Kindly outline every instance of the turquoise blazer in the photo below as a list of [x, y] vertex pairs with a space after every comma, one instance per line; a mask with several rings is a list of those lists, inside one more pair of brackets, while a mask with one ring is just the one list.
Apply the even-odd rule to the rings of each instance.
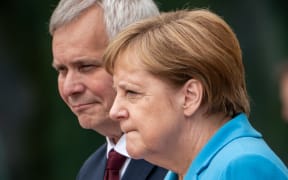
[[[288, 171], [285, 165], [269, 147], [263, 139], [262, 135], [253, 128], [249, 122], [245, 114], [241, 113], [221, 127], [202, 149], [192, 163], [184, 177], [184, 180], [194, 180], [198, 179], [205, 180], [288, 180]], [[174, 172], [169, 171], [164, 180], [178, 180], [177, 176]]]

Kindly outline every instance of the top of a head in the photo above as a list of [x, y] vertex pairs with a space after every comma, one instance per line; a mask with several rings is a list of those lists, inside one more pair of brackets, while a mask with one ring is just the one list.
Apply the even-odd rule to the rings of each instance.
[[103, 8], [104, 16], [104, 20], [108, 37], [111, 39], [125, 27], [130, 24], [139, 20], [152, 16], [159, 15], [159, 11], [157, 6], [153, 0], [100, 0], [61, 0], [58, 4], [51, 16], [50, 21], [49, 27], [49, 31], [52, 36], [56, 29], [67, 24], [76, 19], [86, 10], [93, 6], [99, 6]]
[[245, 80], [244, 66], [242, 60], [241, 49], [237, 37], [229, 25], [218, 15], [206, 9], [196, 9], [194, 10], [180, 10], [173, 12], [163, 13], [159, 16], [147, 19], [134, 23], [118, 34], [109, 45], [104, 54], [103, 60], [105, 68], [109, 73], [113, 74], [115, 62], [119, 60], [119, 55], [123, 52], [129, 51], [134, 53], [141, 62], [145, 70], [169, 82], [173, 85], [180, 86], [184, 84], [188, 79], [194, 78], [200, 81], [204, 88], [203, 103], [211, 105], [208, 111], [211, 113], [220, 112], [224, 112], [232, 116], [240, 112], [244, 112], [249, 115], [250, 110]]

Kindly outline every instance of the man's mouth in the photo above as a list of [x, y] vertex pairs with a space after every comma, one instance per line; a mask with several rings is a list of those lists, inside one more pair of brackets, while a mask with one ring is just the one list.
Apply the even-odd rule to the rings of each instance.
[[96, 102], [91, 102], [87, 103], [83, 103], [72, 105], [71, 106], [74, 112], [75, 111], [77, 112], [82, 111], [88, 109], [98, 103]]

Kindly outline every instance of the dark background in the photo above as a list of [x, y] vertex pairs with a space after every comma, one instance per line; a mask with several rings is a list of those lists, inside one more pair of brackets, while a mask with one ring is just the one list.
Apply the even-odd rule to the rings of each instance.
[[[59, 0], [33, 0], [27, 1], [15, 0], [1, 1], [0, 14], [0, 135], [0, 180], [62, 180], [75, 179], [77, 173], [83, 162], [98, 146], [104, 142], [104, 138], [94, 132], [81, 129], [76, 118], [65, 105], [58, 94], [56, 72], [52, 69], [51, 38], [48, 32], [49, 17]], [[206, 7], [221, 15], [231, 26], [238, 36], [243, 52], [243, 58], [247, 74], [246, 78], [252, 106], [251, 122], [262, 134], [273, 150], [288, 164], [288, 127], [281, 117], [278, 83], [275, 74], [275, 69], [278, 64], [285, 61], [288, 56], [288, 10], [287, 1], [281, 0], [221, 0], [213, 1], [205, 0], [199, 1], [177, 0], [157, 0], [160, 10], [165, 11], [191, 7]]]

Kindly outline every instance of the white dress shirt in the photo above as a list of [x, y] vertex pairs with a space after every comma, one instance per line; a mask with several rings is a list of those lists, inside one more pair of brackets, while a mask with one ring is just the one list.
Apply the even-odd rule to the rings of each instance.
[[127, 168], [129, 163], [131, 160], [131, 159], [126, 150], [126, 139], [125, 134], [121, 136], [121, 137], [116, 144], [112, 143], [114, 142], [112, 141], [107, 137], [106, 136], [107, 143], [107, 147], [106, 156], [108, 159], [108, 153], [109, 153], [111, 149], [113, 149], [120, 154], [127, 157], [127, 158], [124, 164], [120, 170], [120, 177], [122, 178]]

